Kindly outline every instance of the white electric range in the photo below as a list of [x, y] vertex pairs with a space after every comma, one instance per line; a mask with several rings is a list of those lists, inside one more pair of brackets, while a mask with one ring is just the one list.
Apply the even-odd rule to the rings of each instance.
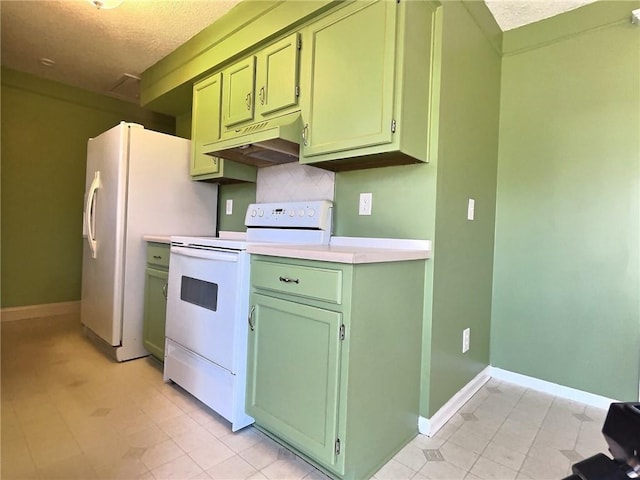
[[233, 432], [254, 422], [245, 412], [245, 394], [250, 280], [250, 256], [246, 251], [248, 245], [258, 243], [301, 244], [328, 244], [331, 236], [332, 214], [332, 203], [327, 201], [267, 203], [250, 204], [245, 217], [246, 239], [239, 240], [210, 237], [172, 237], [168, 288], [164, 380], [175, 382], [229, 421]]

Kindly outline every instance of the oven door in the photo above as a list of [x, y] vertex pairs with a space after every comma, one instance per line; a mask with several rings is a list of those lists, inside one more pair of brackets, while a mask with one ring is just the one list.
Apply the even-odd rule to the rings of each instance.
[[166, 329], [166, 337], [195, 353], [234, 373], [235, 371], [233, 351], [238, 317], [240, 288], [238, 281], [240, 277], [239, 253], [204, 250], [172, 246], [170, 259]]

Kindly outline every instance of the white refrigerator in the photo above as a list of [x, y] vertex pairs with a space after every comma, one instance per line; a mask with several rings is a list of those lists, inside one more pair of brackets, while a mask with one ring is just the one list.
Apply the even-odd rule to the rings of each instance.
[[214, 236], [216, 232], [218, 184], [192, 181], [189, 174], [190, 141], [145, 129], [141, 126], [124, 122], [88, 141], [83, 233], [84, 238], [81, 304], [81, 319], [86, 336], [120, 362], [148, 355], [143, 346], [143, 332], [146, 244], [143, 235], [187, 235]]

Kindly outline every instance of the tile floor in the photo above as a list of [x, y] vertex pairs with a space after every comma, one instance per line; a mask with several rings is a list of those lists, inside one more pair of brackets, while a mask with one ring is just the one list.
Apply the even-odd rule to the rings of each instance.
[[[251, 427], [232, 435], [226, 422], [175, 385], [163, 383], [160, 365], [147, 358], [118, 364], [111, 361], [84, 338], [77, 315], [4, 322], [1, 326], [1, 478], [6, 479], [324, 479], [328, 478]], [[607, 449], [600, 431], [606, 412], [491, 379], [433, 438], [418, 436], [375, 474], [375, 480], [472, 479], [509, 479], [558, 480], [569, 473], [571, 462]]]

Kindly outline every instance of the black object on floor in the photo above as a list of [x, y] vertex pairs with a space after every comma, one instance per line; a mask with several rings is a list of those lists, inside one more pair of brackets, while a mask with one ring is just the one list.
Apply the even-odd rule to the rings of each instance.
[[611, 403], [602, 431], [613, 459], [601, 453], [599, 453], [572, 465], [572, 475], [562, 480], [626, 480], [640, 477], [640, 403], [625, 402], [627, 403]]

